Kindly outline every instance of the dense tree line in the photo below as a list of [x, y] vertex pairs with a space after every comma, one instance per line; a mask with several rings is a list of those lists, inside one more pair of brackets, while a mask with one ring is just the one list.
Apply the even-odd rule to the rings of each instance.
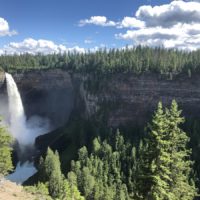
[[0, 121], [0, 177], [3, 176], [7, 175], [13, 168], [12, 161], [12, 147], [11, 149], [12, 138], [6, 129], [2, 124], [1, 119]]
[[58, 153], [56, 150], [55, 154], [50, 148], [48, 148], [46, 157], [45, 159], [41, 158], [40, 163], [39, 174], [40, 178], [43, 183], [39, 183], [36, 187], [37, 188], [42, 184], [47, 192], [53, 199], [68, 200], [84, 200], [84, 197], [82, 197], [77, 187], [72, 181], [70, 182], [66, 179], [65, 178], [61, 171], [61, 166]]
[[5, 54], [0, 56], [0, 65], [3, 69], [7, 71], [26, 70], [39, 69], [60, 68], [73, 71], [85, 73], [109, 73], [124, 72], [122, 73], [131, 72], [138, 73], [151, 71], [155, 72], [164, 73], [179, 73], [183, 71], [187, 73], [190, 77], [193, 71], [199, 71], [200, 67], [200, 50], [189, 52], [172, 49], [157, 48], [143, 47], [139, 46], [131, 49], [130, 48], [118, 49], [102, 49], [95, 52], [90, 52], [82, 53], [72, 52], [61, 54], [42, 55], [42, 54], [33, 55], [29, 54], [15, 55], [7, 55]]
[[116, 134], [111, 134], [104, 140], [97, 136], [93, 141], [92, 148], [88, 149], [85, 145], [78, 150], [78, 159], [71, 162], [71, 170], [67, 173], [65, 177], [61, 173], [59, 157], [58, 153], [48, 149], [47, 154], [45, 159], [41, 158], [39, 171], [41, 180], [46, 186], [49, 193], [53, 199], [67, 199], [106, 200], [181, 200], [192, 200], [197, 194], [197, 190], [195, 186], [195, 174], [193, 171], [193, 163], [191, 160], [191, 149], [188, 148], [189, 138], [185, 132], [180, 128], [184, 121], [178, 108], [177, 103], [173, 101], [170, 108], [163, 108], [160, 102], [151, 122], [148, 126], [146, 136], [137, 146], [128, 140], [117, 130]]
[[[190, 200], [194, 199], [198, 192], [194, 184], [199, 182], [198, 177], [198, 166], [191, 159], [192, 152], [188, 145], [190, 140], [186, 133], [181, 129], [181, 125], [184, 123], [184, 119], [181, 115], [176, 102], [173, 101], [170, 108], [163, 108], [160, 102], [151, 122], [147, 127], [147, 133], [144, 139], [137, 145], [127, 139], [118, 131], [114, 134], [109, 133], [107, 138], [103, 140], [97, 136], [93, 141], [92, 148], [83, 147], [79, 149], [77, 161], [71, 161], [71, 170], [64, 175], [61, 171], [61, 165], [58, 152], [53, 152], [49, 147], [45, 158], [41, 157], [39, 168], [39, 172], [40, 182], [35, 186], [25, 187], [26, 190], [36, 195], [37, 198], [47, 199], [68, 200], [150, 200]], [[11, 152], [11, 146], [12, 138], [1, 124], [0, 129], [0, 175], [6, 175], [12, 169]], [[199, 138], [195, 132], [194, 130], [193, 135]], [[191, 127], [199, 125], [195, 123]], [[195, 158], [194, 151], [192, 156]], [[193, 138], [193, 142], [197, 139]]]
[[197, 119], [188, 119], [185, 124], [184, 126], [184, 130], [186, 130], [187, 134], [188, 132], [191, 139], [189, 143], [189, 145], [192, 149], [192, 159], [195, 161], [194, 166], [194, 171], [196, 175], [196, 179], [195, 181], [198, 188], [200, 189], [200, 155], [199, 157], [200, 153], [200, 120], [196, 118]]

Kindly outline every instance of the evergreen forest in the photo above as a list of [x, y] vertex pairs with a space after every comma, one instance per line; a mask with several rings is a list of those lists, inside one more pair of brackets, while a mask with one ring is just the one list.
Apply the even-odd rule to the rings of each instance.
[[190, 76], [192, 72], [198, 72], [200, 69], [200, 50], [190, 52], [173, 49], [166, 49], [159, 47], [152, 48], [147, 47], [138, 46], [134, 48], [112, 49], [101, 49], [95, 52], [87, 51], [85, 53], [71, 52], [60, 54], [52, 54], [46, 55], [40, 54], [34, 55], [30, 54], [12, 55], [7, 55], [6, 53], [0, 56], [0, 66], [6, 71], [11, 72], [19, 70], [22, 71], [26, 71], [36, 69], [50, 69], [61, 68], [65, 70], [76, 72], [87, 73], [101, 74], [124, 73], [132, 72], [138, 74], [145, 72], [156, 72], [162, 74], [168, 74], [170, 73], [175, 74], [183, 72], [187, 73]]
[[[128, 139], [118, 130], [111, 134], [109, 132], [104, 140], [99, 136], [94, 139], [92, 143], [92, 149], [85, 146], [81, 147], [78, 151], [76, 160], [72, 160], [70, 170], [65, 169], [61, 171], [61, 165], [59, 157], [59, 153], [48, 148], [46, 154], [40, 158], [38, 169], [39, 171], [39, 182], [33, 186], [25, 186], [26, 190], [35, 194], [39, 193], [46, 199], [73, 200], [155, 200], [191, 200], [198, 197], [198, 176], [195, 169], [195, 162], [192, 157], [193, 148], [190, 148], [190, 138], [186, 132], [181, 128], [185, 120], [182, 116], [176, 101], [172, 101], [170, 108], [163, 108], [162, 103], [160, 102], [150, 122], [145, 129], [146, 133], [145, 137], [141, 139], [137, 146], [135, 142]], [[0, 173], [4, 175], [12, 169], [11, 158], [11, 149], [9, 146], [11, 140], [10, 136], [6, 133], [5, 128], [0, 128], [1, 137], [0, 160]], [[10, 159], [5, 160], [5, 156]]]

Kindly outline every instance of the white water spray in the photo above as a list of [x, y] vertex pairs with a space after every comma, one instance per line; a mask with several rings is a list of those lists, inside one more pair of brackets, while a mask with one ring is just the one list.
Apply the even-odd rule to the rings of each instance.
[[10, 131], [13, 136], [18, 142], [21, 147], [29, 145], [34, 145], [35, 139], [38, 136], [46, 133], [51, 130], [50, 129], [49, 123], [48, 119], [46, 119], [36, 116], [32, 116], [27, 122], [22, 101], [19, 91], [15, 82], [11, 74], [6, 73], [7, 90], [8, 96], [9, 109], [10, 127]]
[[[49, 125], [49, 121], [46, 119], [36, 116], [32, 116], [27, 122], [22, 101], [19, 91], [15, 82], [11, 74], [6, 73], [7, 90], [8, 96], [9, 110], [9, 114], [10, 124], [9, 122], [10, 131], [13, 137], [18, 141], [22, 156], [28, 153], [23, 150], [28, 150], [27, 146], [28, 147], [30, 148], [30, 144], [34, 149], [34, 145], [35, 139], [36, 137], [45, 133], [46, 133], [51, 130]], [[30, 162], [27, 161], [27, 162], [21, 165], [19, 161], [16, 169], [14, 173], [8, 176], [7, 178], [15, 182], [20, 183], [24, 182], [25, 180], [31, 176], [37, 171], [35, 167], [34, 166], [33, 162], [28, 163]]]
[[26, 127], [26, 118], [20, 94], [16, 84], [13, 78], [10, 74], [6, 73], [7, 88], [9, 105], [10, 126], [10, 130], [13, 137], [17, 139], [20, 144], [25, 144], [29, 141], [27, 141], [28, 135], [27, 137], [28, 131]]

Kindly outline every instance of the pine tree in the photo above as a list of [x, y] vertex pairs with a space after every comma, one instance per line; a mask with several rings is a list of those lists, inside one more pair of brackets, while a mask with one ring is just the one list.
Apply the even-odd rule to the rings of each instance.
[[166, 122], [164, 114], [161, 103], [159, 103], [158, 108], [153, 118], [152, 123], [149, 127], [150, 129], [147, 141], [146, 141], [148, 146], [146, 151], [143, 152], [143, 159], [141, 162], [141, 169], [139, 181], [139, 193], [143, 198], [148, 199], [161, 199], [162, 196], [164, 200], [165, 199], [169, 199], [165, 197], [170, 193], [167, 194], [168, 187], [167, 185], [167, 181], [163, 180], [161, 176], [163, 175], [163, 171], [168, 170], [168, 163], [163, 162], [163, 158], [162, 156], [164, 152], [165, 148], [161, 146], [163, 143], [162, 139], [165, 134], [166, 128]]
[[[13, 169], [12, 162], [11, 153], [12, 155], [12, 150], [11, 146], [12, 138], [5, 128], [0, 124], [0, 176], [3, 175], [7, 175], [7, 173]], [[0, 122], [1, 124], [1, 120]]]
[[184, 119], [185, 118], [181, 117], [181, 111], [178, 110], [178, 106], [176, 102], [177, 101], [173, 101], [170, 108], [171, 109], [166, 111], [167, 116], [166, 116], [169, 120], [169, 131], [171, 143], [171, 161], [170, 172], [171, 172], [170, 176], [172, 181], [170, 185], [170, 189], [174, 195], [174, 199], [177, 200], [181, 199], [186, 200], [188, 200], [193, 199], [196, 194], [196, 191], [195, 186], [192, 179], [191, 180], [193, 162], [190, 160], [191, 156], [191, 150], [186, 148], [189, 141], [189, 137], [187, 135], [180, 127], [180, 126], [184, 121]]
[[194, 185], [190, 184], [190, 179], [192, 162], [190, 160], [190, 150], [187, 150], [187, 146], [188, 138], [185, 132], [183, 132], [179, 126], [184, 120], [184, 118], [180, 117], [181, 112], [178, 109], [177, 103], [173, 100], [170, 110], [166, 109], [164, 113], [161, 102], [158, 104], [158, 108], [153, 117], [152, 123], [149, 126], [149, 131], [145, 149], [142, 153], [142, 158], [140, 164], [141, 169], [139, 176], [139, 195], [140, 199], [159, 200], [176, 200], [181, 199], [186, 200], [193, 199], [196, 193]]
[[44, 173], [45, 178], [48, 183], [49, 193], [53, 198], [60, 198], [62, 195], [63, 194], [64, 180], [63, 176], [61, 172], [60, 163], [58, 152], [55, 152], [55, 153], [49, 148], [48, 148], [46, 157], [44, 161], [44, 169], [45, 175]]
[[82, 196], [81, 195], [77, 187], [77, 179], [76, 175], [72, 172], [71, 171], [68, 175], [68, 179], [65, 179], [64, 182], [64, 191], [62, 196], [62, 200], [83, 200], [86, 199]]

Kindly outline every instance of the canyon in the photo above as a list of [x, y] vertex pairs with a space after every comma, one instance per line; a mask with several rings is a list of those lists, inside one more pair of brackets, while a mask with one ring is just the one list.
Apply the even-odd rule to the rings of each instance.
[[[195, 74], [190, 77], [186, 74], [181, 74], [174, 76], [172, 80], [166, 76], [154, 73], [132, 74], [114, 74], [104, 77], [100, 77], [96, 75], [86, 75], [76, 74], [59, 69], [52, 69], [43, 71], [37, 70], [26, 72], [22, 72], [14, 73], [13, 76], [16, 82], [20, 92], [27, 117], [28, 118], [33, 115], [37, 115], [48, 118], [55, 127], [59, 127], [65, 125], [72, 114], [74, 110], [78, 110], [80, 115], [84, 118], [88, 119], [90, 118], [99, 120], [103, 117], [109, 127], [117, 127], [129, 124], [144, 125], [151, 116], [159, 101], [162, 101], [164, 105], [169, 105], [173, 99], [176, 99], [185, 116], [189, 118], [192, 117], [200, 117], [200, 75]], [[2, 98], [6, 99], [5, 84], [5, 79], [3, 71], [0, 75], [0, 94]]]
[[[51, 69], [49, 70], [35, 70], [13, 73], [12, 76], [19, 90], [26, 118], [28, 123], [33, 116], [39, 116], [41, 119], [48, 119], [51, 126], [50, 130], [56, 130], [52, 131], [43, 132], [41, 136], [37, 137], [35, 142], [36, 148], [36, 152], [28, 154], [22, 160], [30, 160], [29, 156], [33, 156], [36, 166], [40, 155], [44, 155], [48, 146], [59, 151], [63, 166], [69, 167], [70, 161], [76, 158], [76, 152], [78, 148], [85, 144], [87, 136], [87, 130], [84, 136], [79, 135], [81, 131], [79, 120], [91, 121], [88, 124], [102, 124], [106, 127], [119, 128], [127, 127], [132, 128], [144, 127], [150, 119], [159, 101], [162, 101], [165, 106], [170, 105], [172, 100], [175, 99], [183, 111], [183, 115], [188, 119], [199, 119], [200, 115], [200, 74], [195, 74], [190, 77], [186, 74], [182, 74], [174, 75], [173, 78], [156, 73], [128, 74], [117, 74], [103, 75], [73, 73], [59, 69]], [[6, 79], [4, 72], [0, 72], [0, 115], [6, 118], [6, 112], [9, 108]], [[75, 129], [71, 132], [70, 121], [73, 125], [78, 128], [76, 133]], [[20, 159], [18, 154], [18, 158], [14, 158], [15, 164]], [[134, 137], [140, 137], [138, 131]], [[32, 183], [32, 179], [25, 183]], [[36, 171], [32, 163], [32, 169]], [[43, 120], [40, 123], [44, 124]]]

